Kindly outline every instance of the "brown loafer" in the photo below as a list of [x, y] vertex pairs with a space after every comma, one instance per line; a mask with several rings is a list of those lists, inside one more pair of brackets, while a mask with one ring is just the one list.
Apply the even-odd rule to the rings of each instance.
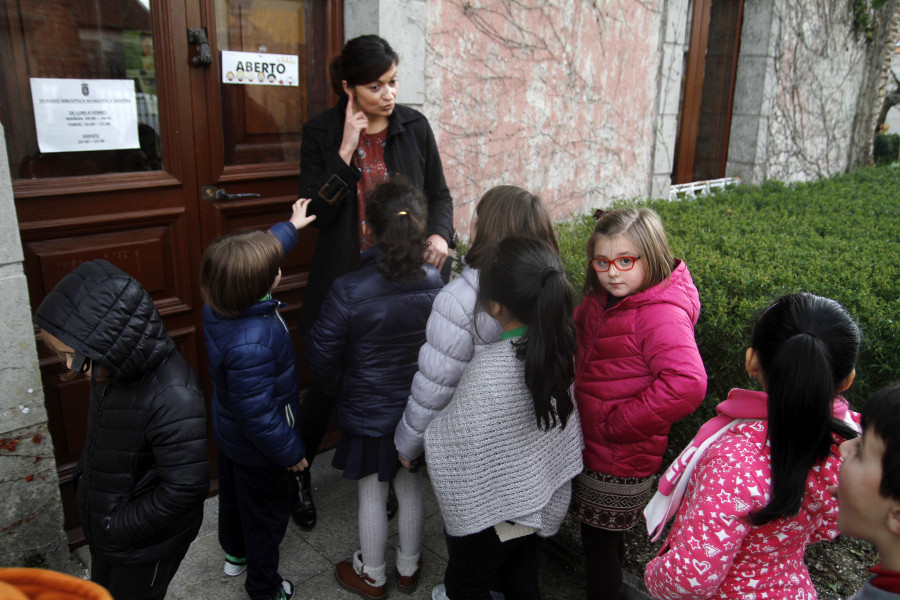
[[415, 572], [410, 576], [404, 576], [397, 572], [397, 582], [399, 591], [408, 594], [413, 593], [416, 589], [418, 585], [422, 566], [422, 559], [420, 558]]
[[351, 561], [342, 561], [335, 566], [335, 575], [338, 582], [345, 588], [352, 592], [367, 598], [377, 600], [385, 597], [385, 586], [376, 586], [374, 580], [363, 572], [358, 572]]

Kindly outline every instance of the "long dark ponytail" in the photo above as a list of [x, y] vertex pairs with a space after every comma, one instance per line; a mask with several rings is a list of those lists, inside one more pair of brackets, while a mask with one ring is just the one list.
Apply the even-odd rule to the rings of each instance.
[[480, 269], [478, 299], [482, 308], [492, 301], [502, 305], [519, 321], [528, 326], [528, 332], [516, 341], [518, 358], [525, 361], [525, 382], [533, 397], [535, 416], [539, 427], [547, 430], [557, 425], [564, 429], [574, 408], [569, 389], [574, 380], [575, 330], [572, 318], [573, 308], [573, 291], [565, 276], [557, 255], [549, 245], [539, 240], [521, 237], [507, 237], [489, 249], [486, 262]]
[[768, 437], [771, 447], [772, 489], [769, 504], [751, 516], [752, 523], [758, 525], [799, 513], [809, 471], [831, 453], [832, 432], [848, 439], [857, 436], [855, 431], [832, 415], [833, 399], [854, 369], [861, 341], [861, 332], [850, 314], [836, 301], [807, 293], [784, 295], [774, 302], [761, 316], [753, 330], [751, 345], [757, 354], [768, 397]]

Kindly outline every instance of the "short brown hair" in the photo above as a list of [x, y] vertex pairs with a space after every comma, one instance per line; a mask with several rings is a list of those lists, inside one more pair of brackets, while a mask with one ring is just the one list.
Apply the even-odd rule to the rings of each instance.
[[270, 292], [282, 260], [284, 252], [279, 240], [271, 233], [260, 231], [231, 233], [219, 238], [209, 246], [204, 254], [201, 265], [201, 294], [204, 302], [227, 319], [237, 317]]
[[517, 186], [501, 185], [488, 190], [481, 198], [476, 207], [476, 219], [471, 246], [466, 256], [466, 265], [476, 269], [482, 268], [486, 251], [492, 244], [512, 235], [540, 240], [550, 245], [558, 256], [558, 245], [549, 215], [541, 198]]
[[641, 290], [649, 288], [660, 283], [671, 275], [675, 262], [668, 244], [663, 224], [658, 214], [650, 208], [633, 209], [629, 208], [602, 213], [598, 219], [593, 232], [586, 245], [586, 255], [588, 260], [584, 288], [586, 294], [601, 287], [589, 261], [594, 258], [594, 247], [599, 238], [627, 235], [636, 246], [636, 250], [646, 266], [645, 270], [646, 278]]

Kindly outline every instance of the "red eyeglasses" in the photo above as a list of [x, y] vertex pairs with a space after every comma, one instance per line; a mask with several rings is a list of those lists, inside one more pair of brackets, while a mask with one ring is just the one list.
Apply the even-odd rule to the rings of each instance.
[[611, 265], [615, 265], [618, 271], [628, 271], [634, 268], [636, 261], [640, 259], [640, 256], [635, 257], [629, 256], [623, 256], [611, 259], [596, 258], [589, 261], [594, 270], [599, 273], [604, 273], [609, 271]]

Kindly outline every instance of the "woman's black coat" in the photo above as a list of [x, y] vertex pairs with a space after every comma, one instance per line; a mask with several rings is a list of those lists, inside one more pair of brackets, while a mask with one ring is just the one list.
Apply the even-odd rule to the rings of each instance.
[[[307, 213], [317, 215], [313, 225], [320, 229], [300, 317], [300, 332], [306, 333], [314, 321], [323, 300], [335, 278], [358, 267], [359, 259], [357, 184], [362, 174], [355, 166], [346, 164], [338, 154], [343, 134], [347, 100], [343, 98], [336, 106], [313, 118], [303, 126], [299, 196], [312, 199]], [[453, 228], [452, 200], [444, 178], [442, 165], [432, 130], [425, 116], [411, 108], [397, 104], [390, 118], [385, 151], [385, 162], [389, 175], [399, 174], [425, 194], [428, 204], [428, 235], [439, 234], [450, 242]]]

